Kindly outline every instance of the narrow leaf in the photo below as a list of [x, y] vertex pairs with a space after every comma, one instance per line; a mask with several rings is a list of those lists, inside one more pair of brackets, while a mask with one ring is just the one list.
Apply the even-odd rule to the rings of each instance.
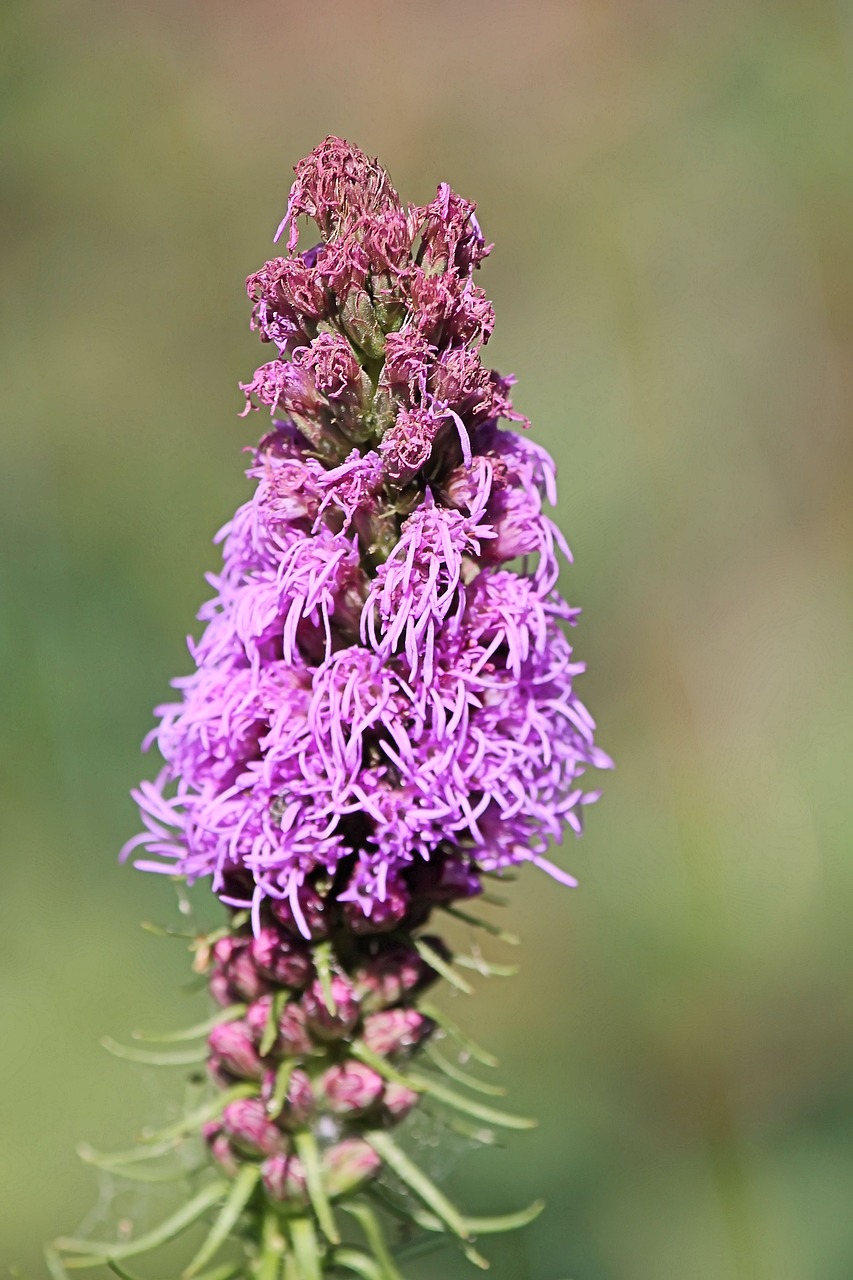
[[349, 1214], [356, 1219], [361, 1227], [370, 1248], [377, 1262], [381, 1280], [404, 1280], [397, 1268], [388, 1249], [378, 1218], [367, 1205], [357, 1203], [344, 1206]]
[[166, 1033], [150, 1033], [139, 1031], [133, 1031], [133, 1040], [149, 1043], [176, 1043], [193, 1040], [205, 1036], [217, 1026], [240, 1018], [246, 1011], [246, 1004], [236, 1004], [220, 1010], [217, 1014], [203, 1022], [182, 1030]]
[[434, 1213], [460, 1238], [467, 1238], [467, 1229], [461, 1215], [453, 1205], [425, 1174], [414, 1164], [386, 1133], [373, 1131], [365, 1135], [367, 1141], [387, 1164]]
[[470, 1244], [463, 1244], [463, 1251], [467, 1259], [481, 1270], [488, 1270], [490, 1266], [489, 1262]]
[[486, 1050], [482, 1048], [460, 1028], [441, 1010], [432, 1004], [420, 1003], [420, 1009], [424, 1014], [439, 1025], [446, 1033], [454, 1038], [472, 1057], [483, 1065], [495, 1068], [499, 1065], [499, 1060]]
[[308, 1131], [295, 1134], [295, 1144], [298, 1155], [304, 1167], [307, 1190], [319, 1223], [326, 1237], [334, 1244], [340, 1243], [340, 1238], [323, 1181], [318, 1148], [313, 1134]]
[[323, 942], [315, 946], [312, 956], [321, 986], [324, 1003], [330, 1015], [334, 1017], [337, 1013], [337, 1008], [333, 992], [332, 978], [333, 976], [331, 943]]
[[96, 1152], [86, 1144], [80, 1144], [77, 1149], [78, 1156], [85, 1162], [106, 1170], [119, 1166], [156, 1159], [173, 1152], [175, 1148], [175, 1141], [170, 1139], [147, 1147], [138, 1146], [121, 1152], [104, 1154]]
[[101, 1041], [102, 1046], [115, 1057], [146, 1065], [167, 1066], [183, 1066], [205, 1062], [208, 1056], [207, 1046], [170, 1053], [152, 1052], [122, 1045], [107, 1037]]
[[473, 989], [465, 979], [428, 944], [419, 938], [413, 938], [413, 943], [416, 950], [424, 961], [454, 987], [466, 994], [473, 995]]
[[[185, 1180], [199, 1173], [208, 1166], [204, 1163], [193, 1166], [180, 1166], [175, 1168], [151, 1170], [145, 1167], [129, 1167], [118, 1165], [109, 1165], [106, 1170], [115, 1178], [139, 1183], [152, 1184], [174, 1182]], [[90, 1161], [96, 1167], [105, 1168], [96, 1161]]]
[[278, 1215], [273, 1211], [268, 1211], [264, 1217], [262, 1227], [260, 1265], [254, 1274], [254, 1280], [279, 1280], [281, 1264], [286, 1248], [286, 1242], [280, 1230]]
[[537, 1120], [503, 1112], [475, 1101], [466, 1098], [440, 1083], [418, 1073], [411, 1073], [410, 1078], [414, 1086], [445, 1104], [483, 1121], [503, 1127], [520, 1130], [534, 1128], [539, 1124]]
[[256, 1095], [258, 1090], [256, 1085], [248, 1083], [235, 1085], [221, 1093], [209, 1103], [195, 1110], [173, 1124], [159, 1130], [147, 1132], [141, 1140], [146, 1143], [154, 1141], [172, 1141], [201, 1128], [204, 1123], [216, 1118], [230, 1102]]
[[134, 1274], [123, 1267], [117, 1262], [111, 1259], [107, 1259], [106, 1264], [107, 1268], [120, 1278], [120, 1280], [139, 1280]]
[[490, 1084], [479, 1080], [471, 1076], [453, 1063], [444, 1058], [434, 1046], [428, 1045], [426, 1051], [428, 1056], [438, 1069], [452, 1079], [476, 1092], [486, 1095], [498, 1097], [506, 1095], [507, 1091], [503, 1086]]
[[522, 1228], [535, 1220], [543, 1210], [546, 1203], [542, 1200], [537, 1200], [525, 1209], [507, 1215], [476, 1218], [467, 1218], [466, 1223], [472, 1235], [493, 1234], [511, 1231]]
[[520, 945], [521, 939], [516, 935], [504, 930], [493, 922], [476, 917], [455, 906], [446, 905], [441, 908], [445, 913], [475, 928], [481, 929], [496, 938], [510, 945], [516, 946]]
[[265, 1057], [270, 1052], [277, 1038], [280, 1017], [289, 994], [285, 991], [277, 991], [271, 1002], [268, 1016], [258, 1051], [261, 1057]]
[[[135, 1240], [126, 1243], [110, 1242], [96, 1242], [64, 1238], [56, 1240], [54, 1247], [61, 1252], [82, 1254], [94, 1257], [102, 1264], [107, 1258], [118, 1260], [151, 1250], [174, 1239], [185, 1229], [196, 1221], [223, 1197], [228, 1188], [226, 1183], [220, 1180], [209, 1185], [192, 1200], [154, 1230]], [[69, 1261], [66, 1265], [75, 1265], [74, 1261]], [[83, 1265], [79, 1259], [76, 1265]]]
[[271, 1097], [267, 1105], [267, 1113], [271, 1119], [277, 1118], [283, 1108], [286, 1098], [291, 1075], [296, 1065], [296, 1060], [292, 1058], [285, 1058], [277, 1070], [275, 1086]]
[[498, 1146], [499, 1142], [491, 1128], [484, 1128], [470, 1123], [458, 1116], [449, 1116], [444, 1120], [448, 1128], [475, 1143], [487, 1146]]
[[387, 1080], [415, 1090], [417, 1092], [421, 1091], [417, 1086], [413, 1085], [408, 1076], [396, 1069], [383, 1057], [372, 1050], [361, 1041], [355, 1041], [351, 1047], [352, 1055], [375, 1070]]
[[183, 1274], [186, 1280], [196, 1275], [214, 1256], [221, 1246], [227, 1239], [252, 1195], [260, 1179], [260, 1167], [253, 1164], [247, 1164], [241, 1169], [234, 1182], [230, 1193], [205, 1241]]
[[295, 1218], [290, 1221], [289, 1227], [297, 1266], [294, 1270], [294, 1276], [301, 1280], [323, 1280], [319, 1248], [313, 1224], [308, 1218]]
[[354, 1249], [346, 1248], [336, 1250], [334, 1256], [334, 1262], [336, 1266], [343, 1267], [366, 1280], [381, 1280], [382, 1274], [378, 1265], [368, 1256]]
[[59, 1255], [51, 1245], [44, 1248], [44, 1256], [46, 1265], [52, 1280], [68, 1280], [67, 1272]]
[[517, 975], [520, 971], [520, 966], [496, 964], [484, 960], [481, 956], [475, 955], [470, 956], [463, 954], [457, 954], [454, 961], [462, 967], [477, 972], [486, 977], [511, 977]]

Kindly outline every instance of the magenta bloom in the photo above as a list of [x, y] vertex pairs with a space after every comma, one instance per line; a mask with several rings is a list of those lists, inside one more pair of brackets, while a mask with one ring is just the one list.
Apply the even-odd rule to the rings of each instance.
[[[569, 551], [542, 506], [555, 501], [554, 466], [545, 450], [498, 423], [520, 418], [509, 402], [511, 380], [484, 366], [480, 355], [494, 325], [491, 305], [472, 277], [488, 250], [470, 204], [442, 185], [429, 206], [403, 208], [383, 168], [340, 140], [330, 138], [299, 166], [288, 208], [287, 252], [249, 278], [255, 328], [276, 353], [244, 388], [248, 402], [269, 406], [273, 421], [249, 468], [255, 491], [220, 533], [224, 563], [200, 616], [205, 629], [191, 648], [195, 671], [175, 681], [179, 700], [161, 707], [154, 737], [166, 763], [158, 778], [135, 793], [147, 828], [126, 849], [146, 849], [140, 868], [212, 878], [214, 890], [230, 905], [252, 905], [259, 930], [262, 902], [289, 912], [305, 937], [318, 936], [305, 911], [318, 900], [340, 904], [352, 928], [392, 929], [424, 894], [465, 896], [478, 890], [480, 873], [532, 861], [571, 885], [573, 878], [544, 859], [547, 844], [569, 827], [580, 833], [587, 767], [611, 765], [593, 739], [594, 723], [573, 689], [581, 670], [563, 628], [578, 616], [557, 593], [558, 556]], [[297, 217], [307, 214], [318, 222], [322, 243], [299, 254]]]

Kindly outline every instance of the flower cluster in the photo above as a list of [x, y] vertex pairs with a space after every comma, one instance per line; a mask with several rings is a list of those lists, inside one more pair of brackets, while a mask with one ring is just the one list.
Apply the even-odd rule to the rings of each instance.
[[[493, 329], [492, 306], [472, 277], [488, 250], [471, 205], [442, 184], [429, 205], [403, 207], [384, 169], [350, 145], [330, 137], [298, 166], [282, 231], [289, 227], [286, 251], [248, 279], [254, 327], [277, 352], [244, 387], [247, 407], [267, 406], [273, 419], [249, 470], [255, 492], [222, 531], [223, 568], [211, 581], [216, 594], [200, 611], [205, 631], [191, 649], [197, 670], [176, 681], [180, 700], [161, 707], [154, 735], [167, 767], [136, 793], [147, 828], [127, 849], [146, 848], [142, 868], [212, 878], [214, 890], [231, 906], [252, 906], [256, 932], [269, 905], [289, 911], [306, 938], [312, 936], [305, 905], [316, 898], [357, 932], [383, 931], [423, 917], [425, 905], [478, 892], [481, 875], [530, 860], [571, 884], [573, 880], [544, 859], [548, 840], [581, 828], [585, 769], [611, 763], [593, 741], [593, 721], [573, 690], [580, 671], [563, 628], [578, 615], [557, 595], [558, 553], [569, 552], [542, 505], [555, 500], [553, 462], [541, 448], [499, 422], [524, 419], [510, 405], [511, 380], [484, 365], [481, 352]], [[298, 220], [306, 215], [318, 224], [321, 243], [300, 253]]]
[[[414, 1006], [415, 999], [437, 976], [415, 949], [398, 943], [378, 950], [367, 941], [351, 958], [351, 971], [328, 977], [325, 984], [315, 968], [314, 955], [284, 908], [254, 935], [240, 931], [218, 939], [213, 947], [210, 989], [217, 1003], [225, 1007], [227, 1020], [216, 1023], [208, 1036], [209, 1066], [214, 1079], [225, 1090], [246, 1086], [203, 1131], [212, 1154], [227, 1174], [234, 1176], [246, 1160], [258, 1162], [265, 1191], [272, 1201], [299, 1208], [308, 1205], [306, 1173], [299, 1151], [300, 1135], [316, 1132], [323, 1143], [322, 1174], [329, 1196], [350, 1194], [377, 1172], [382, 1162], [362, 1135], [399, 1124], [418, 1103], [419, 1094], [396, 1079], [388, 1079], [431, 1034], [435, 1024]], [[356, 1042], [363, 1053], [383, 1069], [348, 1055], [346, 1045]]]

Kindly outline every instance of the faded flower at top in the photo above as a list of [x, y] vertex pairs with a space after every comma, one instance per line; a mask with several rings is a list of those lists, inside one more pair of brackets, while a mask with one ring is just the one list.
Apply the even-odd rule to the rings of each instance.
[[[316, 936], [310, 903], [334, 904], [355, 931], [384, 930], [419, 912], [446, 879], [446, 901], [478, 891], [480, 874], [531, 861], [571, 884], [571, 877], [544, 859], [546, 845], [569, 827], [580, 833], [587, 767], [611, 764], [594, 742], [594, 723], [573, 689], [581, 671], [563, 627], [578, 616], [556, 593], [559, 554], [568, 550], [543, 507], [555, 499], [553, 462], [539, 446], [499, 425], [501, 419], [524, 421], [510, 403], [511, 380], [482, 364], [494, 320], [490, 302], [471, 277], [488, 251], [471, 205], [442, 184], [427, 207], [402, 206], [384, 168], [341, 139], [329, 138], [298, 166], [287, 209], [287, 251], [248, 279], [255, 328], [276, 353], [244, 387], [248, 408], [266, 406], [273, 417], [249, 470], [255, 493], [222, 530], [223, 566], [201, 615], [205, 630], [191, 648], [196, 670], [175, 682], [179, 698], [160, 708], [155, 738], [166, 763], [158, 778], [136, 793], [147, 828], [127, 848], [147, 851], [136, 865], [193, 879], [208, 875], [226, 903], [253, 905], [257, 931], [264, 911], [288, 912], [305, 937]], [[322, 243], [299, 253], [299, 219], [306, 215], [318, 225]], [[256, 1070], [252, 1048], [243, 1044], [219, 1050], [244, 1071]], [[349, 1098], [343, 1077], [333, 1089]]]

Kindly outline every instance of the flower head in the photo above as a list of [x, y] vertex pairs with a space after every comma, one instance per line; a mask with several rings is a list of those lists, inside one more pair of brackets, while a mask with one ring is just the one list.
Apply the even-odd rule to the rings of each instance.
[[[542, 508], [556, 499], [553, 462], [542, 448], [500, 425], [500, 419], [523, 421], [510, 402], [512, 380], [483, 365], [482, 352], [495, 324], [491, 303], [471, 277], [489, 251], [471, 204], [442, 184], [431, 204], [403, 209], [385, 170], [348, 143], [330, 137], [298, 166], [286, 213], [287, 252], [248, 278], [255, 327], [279, 352], [243, 385], [248, 408], [264, 404], [273, 418], [249, 469], [255, 492], [220, 533], [224, 565], [200, 614], [204, 633], [190, 646], [196, 670], [175, 682], [179, 698], [158, 709], [157, 744], [167, 764], [157, 780], [136, 792], [147, 828], [127, 849], [146, 848], [143, 868], [213, 878], [213, 887], [228, 904], [253, 906], [257, 941], [252, 951], [223, 960], [215, 979], [222, 993], [256, 985], [247, 998], [262, 1001], [267, 979], [301, 987], [310, 982], [310, 961], [266, 931], [271, 918], [307, 938], [321, 937], [341, 919], [353, 933], [378, 934], [427, 915], [431, 905], [478, 892], [481, 874], [531, 860], [571, 884], [572, 880], [544, 858], [548, 841], [580, 829], [587, 768], [610, 766], [573, 684], [582, 670], [562, 627], [578, 616], [555, 592], [564, 540]], [[316, 983], [304, 997], [311, 1028], [333, 1038], [356, 1016], [346, 998], [331, 1022]], [[258, 1072], [252, 1049], [234, 1028], [216, 1051], [225, 1071]], [[297, 218], [316, 222], [321, 244], [299, 254]]]

